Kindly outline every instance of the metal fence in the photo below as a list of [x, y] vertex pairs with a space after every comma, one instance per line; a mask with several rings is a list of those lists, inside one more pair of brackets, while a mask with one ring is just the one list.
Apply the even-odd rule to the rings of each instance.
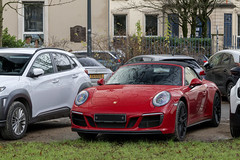
[[204, 55], [208, 57], [212, 54], [212, 43], [211, 38], [176, 38], [168, 37], [170, 38], [162, 37], [140, 37], [142, 38], [136, 37], [115, 37], [113, 40], [113, 47], [116, 49], [122, 50], [126, 55], [125, 56], [125, 60], [127, 60], [132, 57], [137, 55], [146, 54], [168, 54], [177, 55], [181, 54], [188, 55], [194, 57], [202, 55]]

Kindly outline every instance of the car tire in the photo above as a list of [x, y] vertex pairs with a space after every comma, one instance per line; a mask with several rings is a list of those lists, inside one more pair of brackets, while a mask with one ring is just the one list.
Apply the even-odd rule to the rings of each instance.
[[229, 82], [227, 85], [226, 91], [227, 97], [228, 102], [230, 102], [230, 97], [231, 89], [234, 85], [234, 83], [233, 82]]
[[232, 127], [230, 123], [230, 130], [232, 137], [236, 138], [240, 137], [240, 128]]
[[185, 139], [187, 128], [187, 119], [188, 117], [187, 108], [184, 102], [183, 101], [179, 101], [176, 113], [175, 128], [174, 139], [177, 141], [183, 141]]
[[221, 116], [221, 99], [220, 94], [216, 92], [214, 97], [213, 106], [212, 121], [211, 119], [210, 124], [212, 127], [216, 127], [220, 124]]
[[82, 133], [78, 132], [78, 135], [85, 140], [92, 140], [96, 139], [96, 138], [98, 134], [90, 133]]
[[5, 127], [1, 129], [1, 134], [4, 140], [5, 139], [14, 140], [23, 138], [26, 132], [28, 124], [28, 114], [26, 108], [23, 103], [19, 102], [20, 101], [16, 101], [12, 103], [7, 114], [6, 123]]

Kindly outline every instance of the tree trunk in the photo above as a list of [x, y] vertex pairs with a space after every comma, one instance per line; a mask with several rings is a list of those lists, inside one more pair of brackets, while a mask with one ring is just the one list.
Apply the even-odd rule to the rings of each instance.
[[196, 36], [196, 27], [197, 25], [196, 20], [196, 16], [194, 16], [192, 17], [191, 30], [191, 38], [195, 38]]
[[186, 19], [185, 21], [184, 19], [182, 26], [183, 37], [186, 38], [187, 38], [188, 31], [187, 24], [188, 24]]
[[207, 19], [204, 19], [202, 22], [202, 36], [203, 38], [207, 38]]

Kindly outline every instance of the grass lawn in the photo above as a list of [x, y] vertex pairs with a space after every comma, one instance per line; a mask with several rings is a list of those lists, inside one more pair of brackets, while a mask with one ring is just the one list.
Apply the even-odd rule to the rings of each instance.
[[11, 159], [18, 159], [22, 160], [31, 159], [43, 160], [48, 159], [54, 160], [63, 159], [73, 159], [71, 160], [80, 159], [101, 159], [147, 159], [165, 159], [169, 160], [176, 159], [240, 159], [240, 139], [222, 141], [214, 142], [199, 142], [195, 141], [187, 142], [175, 142], [171, 140], [154, 140], [150, 139], [130, 140], [105, 140], [87, 141], [80, 139], [72, 141], [52, 142], [48, 143], [38, 142], [22, 142], [20, 139], [18, 142], [14, 142], [0, 143], [0, 159], [6, 160]]

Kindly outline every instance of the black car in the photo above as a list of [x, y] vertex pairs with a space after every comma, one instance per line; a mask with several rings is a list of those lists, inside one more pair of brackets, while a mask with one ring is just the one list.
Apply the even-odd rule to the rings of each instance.
[[221, 51], [220, 51], [211, 56], [208, 61], [204, 64], [206, 76], [205, 75], [205, 79], [212, 81], [217, 85], [220, 90], [222, 95], [227, 97], [227, 98], [229, 102], [230, 97], [230, 93], [231, 89], [236, 83], [239, 77], [238, 75], [237, 77], [237, 68], [233, 68], [236, 67], [239, 65], [240, 50], [223, 50]]

